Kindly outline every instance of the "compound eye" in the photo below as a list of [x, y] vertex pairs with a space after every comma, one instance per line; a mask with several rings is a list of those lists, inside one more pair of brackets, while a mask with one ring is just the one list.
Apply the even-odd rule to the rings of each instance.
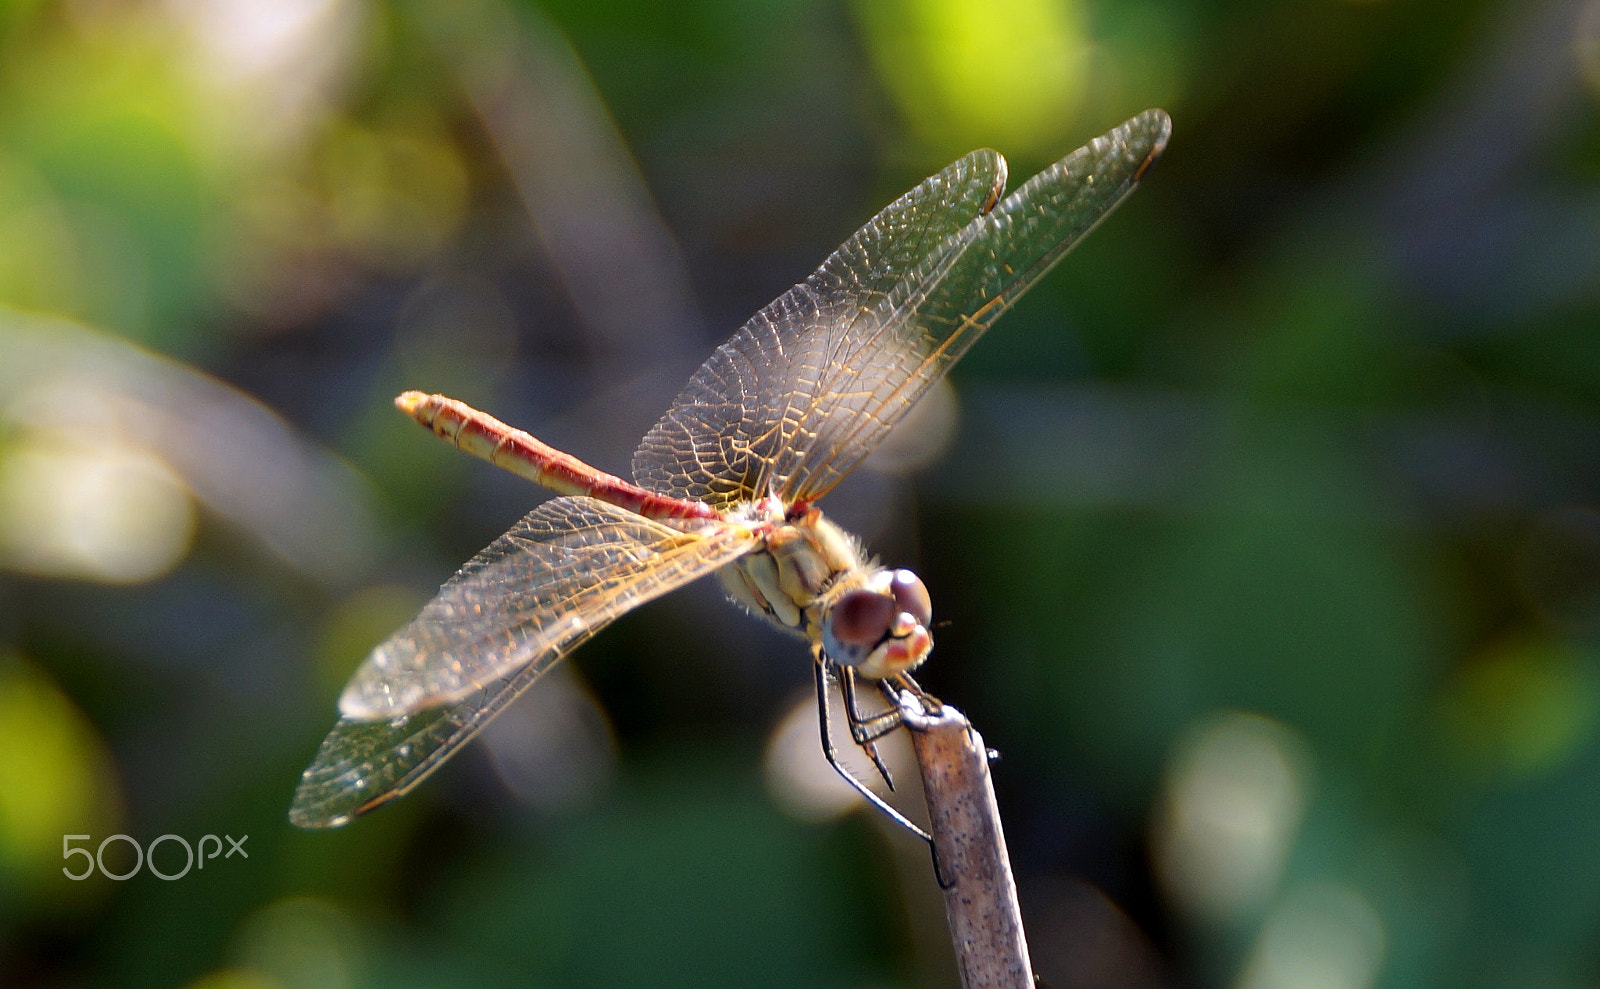
[[890, 584], [890, 590], [897, 610], [910, 614], [920, 625], [927, 626], [931, 620], [931, 600], [924, 584], [911, 570], [901, 569], [894, 572]]
[[857, 589], [846, 594], [831, 608], [830, 622], [832, 637], [843, 646], [870, 649], [886, 636], [898, 606], [895, 600], [879, 593]]

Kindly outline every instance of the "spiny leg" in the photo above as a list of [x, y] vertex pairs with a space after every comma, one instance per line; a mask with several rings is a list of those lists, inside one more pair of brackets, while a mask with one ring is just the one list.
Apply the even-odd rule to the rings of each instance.
[[847, 718], [853, 740], [870, 758], [888, 788], [893, 791], [895, 787], [892, 774], [876, 748], [875, 741], [899, 727], [902, 722], [897, 710], [892, 707], [887, 712], [864, 718], [858, 707], [853, 670], [828, 662], [828, 666], [834, 671], [847, 712]]
[[863, 746], [884, 736], [901, 726], [903, 722], [899, 713], [895, 695], [891, 691], [884, 689], [886, 681], [876, 681], [890, 704], [890, 709], [878, 714], [864, 716], [857, 707], [853, 671], [849, 668], [830, 663], [830, 667], [834, 672], [847, 706], [852, 737], [858, 744]]
[[930, 834], [912, 822], [854, 776], [839, 762], [830, 733], [830, 723], [827, 666], [819, 655], [814, 665], [822, 749], [827, 761], [839, 775], [873, 805], [895, 822], [933, 846], [933, 840]]
[[[828, 670], [833, 670], [841, 685], [841, 691], [854, 711], [854, 680], [850, 670], [825, 661], [819, 650], [814, 653], [821, 730], [824, 753], [836, 772], [893, 820], [927, 842], [937, 884], [941, 890], [952, 889], [955, 881], [945, 875], [936, 843], [930, 834], [914, 824], [862, 784], [838, 762], [831, 738], [829, 723]], [[871, 741], [904, 724], [898, 712], [900, 700], [886, 680], [877, 682], [892, 708], [887, 714], [870, 720], [887, 722], [887, 726], [860, 745], [871, 754], [887, 783], [893, 788], [887, 769], [877, 756]], [[937, 710], [941, 703], [921, 688], [909, 675], [901, 674], [906, 688], [931, 709]]]

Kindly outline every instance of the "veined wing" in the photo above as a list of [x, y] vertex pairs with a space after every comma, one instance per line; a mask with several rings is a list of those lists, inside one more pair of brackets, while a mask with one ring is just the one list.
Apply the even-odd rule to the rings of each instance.
[[373, 651], [340, 697], [341, 718], [324, 741], [297, 790], [290, 820], [304, 827], [333, 826], [409, 790], [553, 664], [615, 618], [748, 552], [758, 539], [748, 526], [699, 521], [686, 531], [587, 497], [562, 497], [541, 505], [461, 569], [410, 624]]
[[526, 675], [451, 705], [436, 707], [386, 721], [362, 721], [341, 717], [323, 741], [310, 767], [304, 771], [289, 813], [290, 822], [302, 828], [340, 827], [359, 815], [410, 791], [459, 747], [468, 741], [539, 674], [530, 670]]
[[[820, 498], [848, 473], [1009, 306], [1131, 192], [1144, 171], [1165, 146], [1171, 124], [1165, 113], [1151, 109], [1046, 168], [999, 204], [987, 204], [940, 242], [919, 241], [923, 253], [891, 271], [887, 262], [853, 245], [898, 241], [875, 228], [891, 210], [909, 214], [940, 205], [937, 194], [918, 196], [937, 176], [875, 218], [812, 276], [757, 314], [709, 359], [641, 445], [633, 460], [636, 482], [655, 491], [721, 503], [775, 492], [786, 501]], [[868, 271], [872, 291], [860, 291], [857, 269]], [[895, 221], [909, 229], [920, 225], [913, 214]], [[896, 263], [916, 253], [901, 243]]]
[[886, 303], [906, 277], [996, 201], [1005, 187], [1005, 161], [987, 148], [964, 156], [884, 208], [839, 248], [811, 276], [756, 314], [700, 368], [663, 418], [646, 435], [632, 460], [635, 483], [655, 492], [708, 503], [721, 509], [766, 494], [766, 487], [815, 396], [828, 362], [848, 355], [852, 347], [848, 329], [862, 314]]

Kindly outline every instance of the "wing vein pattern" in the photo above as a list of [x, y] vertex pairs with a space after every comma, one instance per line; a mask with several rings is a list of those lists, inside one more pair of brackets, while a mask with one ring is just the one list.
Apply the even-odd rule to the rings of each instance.
[[341, 716], [303, 776], [290, 816], [302, 826], [333, 826], [407, 791], [562, 657], [620, 615], [734, 560], [753, 548], [758, 538], [745, 526], [696, 520], [679, 529], [588, 497], [560, 497], [541, 505], [462, 568], [411, 623], [374, 650], [341, 696]]
[[916, 402], [1009, 306], [1132, 191], [1149, 160], [1163, 148], [1171, 124], [1161, 111], [1148, 111], [1094, 141], [1037, 175], [1001, 202], [1006, 164], [995, 151], [974, 151], [921, 184], [874, 217], [808, 278], [759, 312], [706, 362], [636, 451], [633, 464], [635, 482], [652, 491], [724, 507], [772, 493], [790, 502], [822, 497], [875, 447]]

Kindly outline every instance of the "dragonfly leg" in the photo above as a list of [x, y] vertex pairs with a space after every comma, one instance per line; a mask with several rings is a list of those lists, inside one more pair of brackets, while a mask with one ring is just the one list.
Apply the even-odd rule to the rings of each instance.
[[[901, 726], [902, 720], [895, 707], [879, 714], [867, 716], [862, 714], [857, 704], [853, 672], [849, 668], [835, 666], [835, 676], [839, 683], [841, 694], [846, 703], [852, 737], [857, 744], [864, 747]], [[893, 694], [886, 692], [885, 696], [893, 706], [895, 698]]]
[[[942, 709], [942, 702], [923, 688], [906, 672], [889, 679], [877, 681], [878, 686], [897, 717], [897, 726], [904, 721], [897, 715], [904, 701], [902, 694], [909, 693], [929, 712], [936, 714]], [[930, 841], [929, 845], [936, 882], [941, 890], [950, 890], [955, 884], [955, 880], [945, 875], [936, 843]]]
[[912, 822], [854, 776], [840, 763], [830, 734], [829, 675], [828, 667], [820, 657], [814, 664], [822, 748], [826, 759], [835, 771], [870, 803], [896, 823], [933, 846], [933, 840], [930, 834]]
[[882, 680], [877, 683], [891, 707], [898, 710], [900, 698], [895, 689], [897, 686], [904, 691], [912, 694], [930, 714], [937, 714], [943, 709], [942, 701], [921, 687], [909, 673], [903, 672], [890, 679]]
[[878, 751], [875, 742], [900, 726], [902, 722], [898, 713], [895, 709], [865, 718], [858, 707], [853, 671], [846, 667], [835, 667], [835, 674], [845, 706], [853, 740], [871, 759], [888, 788], [892, 791], [895, 787], [893, 776]]

